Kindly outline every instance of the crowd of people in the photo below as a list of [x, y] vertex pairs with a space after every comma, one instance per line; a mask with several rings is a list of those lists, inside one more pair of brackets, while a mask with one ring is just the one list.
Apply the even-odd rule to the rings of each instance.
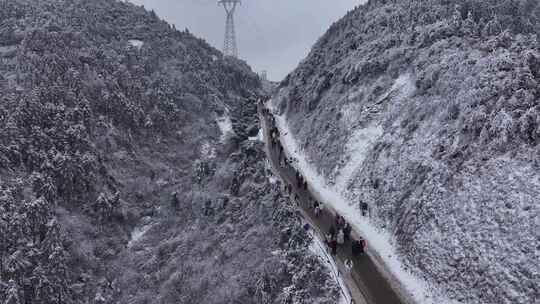
[[351, 252], [352, 256], [356, 258], [361, 256], [364, 252], [367, 244], [365, 240], [361, 237], [358, 237], [358, 239], [354, 239], [351, 235], [352, 229], [351, 225], [340, 215], [336, 213], [335, 218], [335, 222], [330, 228], [326, 236], [326, 241], [330, 249], [332, 254], [337, 254], [338, 247], [343, 247], [347, 242], [351, 241]]
[[[346, 250], [350, 242], [351, 254], [353, 258], [358, 258], [364, 254], [367, 243], [361, 236], [356, 238], [352, 237], [352, 226], [346, 221], [344, 217], [336, 213], [335, 218], [328, 232], [325, 237], [325, 241], [333, 255], [337, 254], [339, 248]], [[279, 164], [283, 169], [288, 168], [294, 168], [292, 159], [288, 158], [284, 151], [284, 149], [280, 139], [281, 135], [280, 131], [277, 126], [275, 118], [268, 108], [264, 107], [261, 100], [260, 105], [262, 109], [262, 113], [270, 124], [268, 128], [270, 145], [273, 150], [277, 150]], [[308, 184], [307, 180], [298, 170], [294, 169], [295, 171], [293, 183], [286, 183], [284, 186], [285, 193], [290, 197], [294, 197], [294, 201], [298, 206], [300, 205], [299, 192], [308, 191]], [[310, 208], [316, 218], [320, 217], [324, 210], [324, 204], [310, 197]], [[345, 261], [345, 267], [350, 271], [353, 267], [353, 262], [350, 258]], [[361, 203], [361, 209], [364, 216], [367, 212], [367, 204]], [[296, 191], [292, 184], [296, 184]]]

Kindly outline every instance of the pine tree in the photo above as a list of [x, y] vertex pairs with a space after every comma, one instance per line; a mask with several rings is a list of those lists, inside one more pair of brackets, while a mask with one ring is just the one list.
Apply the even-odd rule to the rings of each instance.
[[22, 304], [22, 303], [19, 296], [20, 290], [19, 286], [12, 280], [10, 280], [8, 284], [8, 288], [5, 299], [3, 300], [3, 304]]

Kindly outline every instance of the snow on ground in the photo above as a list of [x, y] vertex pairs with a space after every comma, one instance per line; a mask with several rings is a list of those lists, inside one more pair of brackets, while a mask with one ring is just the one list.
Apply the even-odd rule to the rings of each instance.
[[142, 237], [152, 226], [151, 224], [145, 224], [147, 225], [139, 226], [135, 227], [131, 234], [131, 238], [127, 245], [128, 248], [131, 248], [133, 245], [134, 244], [139, 241]]
[[416, 86], [410, 74], [403, 74], [398, 77], [395, 81], [391, 89], [390, 88], [390, 92], [398, 92], [398, 96], [396, 97], [400, 97], [403, 98], [412, 96], [415, 92], [416, 90]]
[[262, 129], [259, 129], [259, 131], [257, 135], [252, 137], [249, 137], [248, 140], [253, 141], [257, 141], [264, 142], [264, 138]]
[[11, 57], [15, 56], [18, 46], [16, 45], [8, 45], [6, 46], [0, 46], [0, 57]]
[[346, 144], [346, 150], [349, 157], [348, 162], [339, 170], [340, 174], [336, 177], [336, 186], [340, 193], [346, 191], [349, 181], [354, 177], [356, 172], [361, 166], [369, 149], [371, 148], [377, 139], [382, 135], [383, 131], [381, 127], [376, 126], [356, 130]]
[[[282, 134], [281, 141], [285, 151], [288, 155], [296, 159], [294, 165], [307, 179], [313, 193], [324, 203], [331, 206], [347, 220], [368, 242], [369, 250], [380, 256], [386, 267], [402, 286], [413, 298], [415, 302], [425, 304], [454, 303], [448, 299], [434, 296], [431, 292], [432, 286], [406, 270], [397, 254], [392, 235], [388, 232], [377, 228], [371, 224], [368, 218], [362, 217], [358, 206], [352, 201], [346, 199], [342, 194], [339, 183], [333, 186], [329, 185], [324, 176], [320, 175], [299, 148], [297, 142], [290, 131], [285, 116], [276, 116], [276, 123]], [[375, 139], [371, 136], [380, 136], [380, 131], [377, 127], [370, 130], [364, 130], [356, 141], [351, 138], [351, 145], [357, 148], [364, 144]], [[358, 155], [354, 157], [355, 163], [362, 160], [366, 155]], [[269, 106], [276, 113], [272, 99]], [[366, 148], [358, 152], [367, 153]]]
[[344, 128], [346, 128], [354, 125], [358, 120], [358, 116], [361, 115], [363, 108], [361, 104], [359, 103], [348, 103], [344, 104], [340, 111], [342, 117], [340, 121]]
[[379, 102], [392, 98], [394, 103], [405, 98], [413, 96], [416, 91], [416, 86], [414, 81], [410, 74], [403, 74], [397, 78], [392, 86], [385, 95], [382, 96], [379, 100]]
[[224, 142], [229, 134], [230, 134], [234, 133], [231, 120], [229, 116], [230, 115], [224, 115], [216, 119], [216, 122], [222, 134], [221, 137], [221, 141]]
[[143, 41], [135, 39], [130, 39], [132, 40], [128, 40], [128, 43], [132, 46], [138, 49], [139, 50], [141, 49], [144, 43]]
[[204, 159], [215, 159], [217, 155], [215, 148], [208, 142], [206, 141], [204, 141], [201, 146], [200, 149], [201, 158]]
[[312, 242], [309, 247], [309, 250], [319, 257], [320, 261], [327, 267], [331, 275], [339, 286], [341, 290], [341, 297], [339, 303], [342, 304], [342, 303], [347, 304], [351, 302], [351, 296], [349, 291], [343, 279], [339, 274], [338, 268], [330, 254], [326, 249], [326, 247], [317, 235], [316, 235], [310, 230], [310, 234], [312, 237]]

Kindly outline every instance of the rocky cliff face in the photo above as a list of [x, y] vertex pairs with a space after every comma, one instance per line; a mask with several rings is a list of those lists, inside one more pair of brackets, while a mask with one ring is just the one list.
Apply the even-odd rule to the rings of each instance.
[[540, 191], [539, 157], [540, 153], [540, 7], [537, 1], [390, 1], [374, 0], [355, 9], [333, 25], [315, 45], [307, 58], [282, 83], [274, 99], [306, 155], [328, 181], [353, 202], [363, 200], [370, 205], [374, 222], [394, 235], [403, 261], [416, 273], [453, 299], [469, 303], [530, 303], [539, 297], [538, 281], [539, 227], [540, 205], [536, 202]]
[[320, 263], [307, 249], [309, 238], [301, 228], [294, 213], [271, 182], [265, 166], [261, 143], [249, 140], [258, 131], [255, 101], [262, 92], [258, 78], [245, 63], [228, 58], [188, 32], [179, 32], [150, 12], [130, 4], [116, 1], [47, 0], [0, 1], [0, 298], [9, 303], [212, 303], [331, 303], [337, 298], [337, 289]]

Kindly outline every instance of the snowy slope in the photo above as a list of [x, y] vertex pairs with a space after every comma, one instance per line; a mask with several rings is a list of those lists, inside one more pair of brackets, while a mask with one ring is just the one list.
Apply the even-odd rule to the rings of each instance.
[[[317, 187], [322, 198], [344, 212], [371, 240], [372, 245], [412, 290], [421, 290], [416, 299], [427, 293], [436, 301], [440, 297], [467, 303], [531, 303], [538, 299], [540, 223], [540, 206], [536, 203], [540, 190], [539, 175], [540, 113], [540, 54], [538, 34], [540, 30], [540, 7], [536, 1], [511, 2], [485, 1], [381, 1], [375, 0], [357, 8], [335, 23], [315, 45], [307, 58], [281, 84], [273, 102], [288, 144], [298, 158], [298, 164]], [[369, 223], [358, 217], [359, 201], [367, 202], [371, 209]]]
[[[305, 154], [299, 147], [288, 126], [285, 117], [278, 115], [276, 121], [282, 135], [281, 142], [287, 155], [293, 158], [295, 166], [306, 178], [310, 186], [310, 190], [317, 195], [318, 199], [324, 204], [331, 207], [345, 218], [369, 243], [369, 250], [374, 252], [381, 257], [385, 265], [386, 270], [391, 272], [400, 285], [398, 288], [402, 288], [418, 303], [432, 304], [437, 303], [450, 303], [450, 300], [439, 291], [435, 290], [424, 281], [410, 272], [406, 270], [402, 262], [398, 257], [392, 236], [386, 231], [379, 229], [370, 222], [368, 218], [361, 216], [361, 211], [355, 203], [354, 198], [347, 199], [340, 184], [332, 185], [327, 180], [324, 175], [318, 173], [315, 164], [307, 159]], [[363, 154], [358, 154], [354, 157], [361, 157], [366, 156]], [[368, 146], [364, 146], [361, 150], [367, 150]], [[376, 132], [371, 132], [367, 131], [366, 133], [377, 134]], [[375, 138], [370, 138], [372, 142]]]

